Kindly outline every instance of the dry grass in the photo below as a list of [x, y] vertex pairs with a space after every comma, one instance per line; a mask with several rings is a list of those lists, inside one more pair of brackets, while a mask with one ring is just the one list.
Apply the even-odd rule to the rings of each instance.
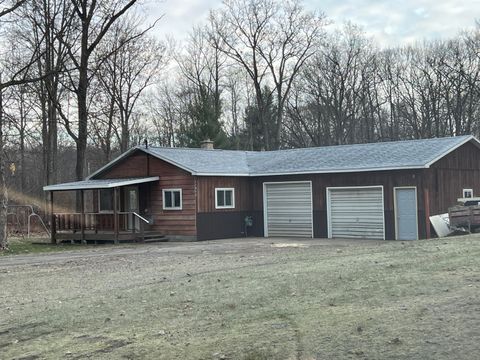
[[41, 237], [23, 238], [13, 237], [9, 239], [9, 250], [0, 251], [0, 256], [14, 255], [25, 254], [33, 254], [50, 252], [54, 252], [76, 250], [83, 250], [87, 248], [94, 248], [94, 246], [88, 246], [77, 244], [60, 244], [56, 245], [50, 243], [50, 238]]
[[295, 246], [263, 240], [247, 246], [222, 246], [218, 243], [185, 245], [183, 250], [177, 251], [172, 247], [147, 247], [140, 253], [65, 259], [61, 261], [27, 265], [3, 266], [0, 258], [0, 314], [0, 358], [60, 358], [241, 359], [469, 359], [480, 350], [480, 237], [471, 236], [453, 239], [410, 242], [362, 243], [339, 246], [332, 242], [326, 245], [310, 241], [297, 241]]

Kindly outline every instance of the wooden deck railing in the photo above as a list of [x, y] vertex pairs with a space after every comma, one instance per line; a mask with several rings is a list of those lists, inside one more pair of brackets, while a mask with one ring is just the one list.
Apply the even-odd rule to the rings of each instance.
[[[115, 231], [115, 218], [113, 213], [84, 213], [84, 224], [83, 229], [89, 231]], [[82, 231], [82, 213], [56, 213], [55, 215], [56, 231]], [[134, 232], [139, 230], [139, 225], [140, 221], [134, 212], [117, 212], [118, 220], [118, 231], [130, 231]]]
[[112, 234], [111, 239], [117, 243], [119, 239], [119, 234], [127, 232], [134, 234], [137, 239], [144, 240], [145, 227], [150, 224], [149, 220], [134, 212], [119, 212], [115, 213], [58, 213], [53, 215], [52, 238], [56, 242], [56, 232], [64, 232], [81, 233], [82, 242], [84, 242], [86, 233], [90, 234], [92, 233], [97, 234], [102, 233], [104, 238], [105, 234]]

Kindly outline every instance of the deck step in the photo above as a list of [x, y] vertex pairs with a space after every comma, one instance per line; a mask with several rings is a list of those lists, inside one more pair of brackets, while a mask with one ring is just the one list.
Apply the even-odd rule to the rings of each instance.
[[162, 242], [168, 242], [168, 238], [164, 236], [159, 236], [155, 237], [145, 237], [144, 240], [145, 243]]
[[[164, 235], [160, 233], [152, 232], [146, 232], [142, 239], [139, 233], [134, 234], [130, 234], [130, 238], [127, 238], [120, 236], [118, 240], [119, 243], [129, 243], [142, 242], [147, 243], [164, 242], [168, 242], [169, 238]], [[114, 243], [113, 234], [110, 238], [106, 238], [90, 239], [86, 240], [86, 244], [103, 244]], [[71, 239], [59, 239], [57, 243], [76, 243], [80, 244], [81, 240], [77, 238], [72, 237]]]
[[146, 243], [161, 242], [167, 242], [168, 240], [168, 238], [162, 234], [156, 233], [147, 233], [145, 234], [144, 235], [144, 241], [142, 241]]

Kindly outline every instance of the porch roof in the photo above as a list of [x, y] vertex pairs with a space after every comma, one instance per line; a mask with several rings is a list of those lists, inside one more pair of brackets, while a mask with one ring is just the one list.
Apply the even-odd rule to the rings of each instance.
[[152, 177], [122, 178], [116, 179], [101, 179], [78, 181], [45, 186], [43, 188], [44, 191], [58, 191], [79, 190], [102, 189], [106, 189], [126, 186], [149, 182], [159, 181], [159, 176], [154, 176]]

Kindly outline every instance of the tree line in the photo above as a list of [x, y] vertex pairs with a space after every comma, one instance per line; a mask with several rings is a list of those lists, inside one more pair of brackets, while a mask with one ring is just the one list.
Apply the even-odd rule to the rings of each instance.
[[186, 40], [159, 38], [155, 33], [155, 25], [160, 19], [147, 20], [142, 14], [143, 3], [133, 0], [0, 0], [1, 53], [0, 61], [0, 182], [2, 205], [0, 228], [4, 228], [8, 193], [17, 201], [43, 201], [42, 185], [64, 181], [79, 180], [117, 155], [147, 138], [150, 144], [159, 146], [196, 147], [207, 138], [213, 140], [217, 148], [262, 150], [422, 138], [467, 134], [479, 135], [480, 95], [480, 25], [446, 40], [418, 40], [417, 44], [381, 48], [355, 24], [332, 24], [324, 12], [306, 10], [300, 0], [225, 0], [218, 8], [212, 9], [206, 22], [193, 26]]

